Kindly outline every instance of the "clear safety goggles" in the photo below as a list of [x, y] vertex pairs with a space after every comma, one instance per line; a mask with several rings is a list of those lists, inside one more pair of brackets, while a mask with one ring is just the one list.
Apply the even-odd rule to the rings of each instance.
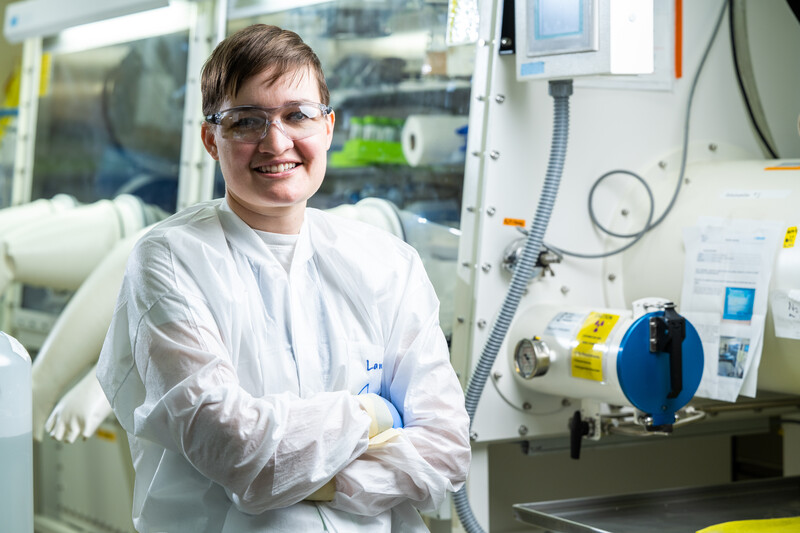
[[245, 143], [258, 143], [265, 138], [270, 126], [274, 125], [288, 138], [292, 140], [300, 140], [322, 132], [325, 128], [325, 118], [333, 112], [331, 107], [320, 103], [306, 102], [295, 102], [278, 107], [268, 108], [253, 106], [240, 106], [231, 108], [206, 116], [206, 121], [219, 126], [222, 137], [227, 140]]

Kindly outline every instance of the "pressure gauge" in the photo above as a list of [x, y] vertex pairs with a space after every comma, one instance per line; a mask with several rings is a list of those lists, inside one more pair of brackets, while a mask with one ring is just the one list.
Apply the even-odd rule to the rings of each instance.
[[517, 343], [514, 354], [515, 370], [518, 375], [525, 379], [530, 379], [537, 376], [543, 375], [548, 371], [550, 360], [550, 351], [546, 344], [535, 336], [533, 339], [524, 338]]

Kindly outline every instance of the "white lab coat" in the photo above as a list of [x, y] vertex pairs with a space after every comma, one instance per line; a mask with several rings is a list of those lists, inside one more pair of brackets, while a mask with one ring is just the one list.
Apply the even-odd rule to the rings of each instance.
[[[134, 524], [140, 532], [211, 533], [338, 531], [427, 531], [416, 510], [436, 509], [448, 491], [458, 490], [466, 478], [470, 457], [468, 422], [461, 387], [450, 364], [447, 345], [438, 323], [438, 301], [415, 250], [387, 233], [364, 224], [308, 208], [288, 274], [256, 233], [218, 200], [186, 209], [157, 226], [137, 244], [130, 258], [115, 314], [98, 363], [98, 378], [129, 438], [136, 475], [133, 505]], [[370, 418], [353, 395], [368, 392], [382, 394], [398, 408], [406, 427], [382, 445], [368, 442]], [[303, 500], [335, 476], [336, 494], [332, 502], [316, 503]]]

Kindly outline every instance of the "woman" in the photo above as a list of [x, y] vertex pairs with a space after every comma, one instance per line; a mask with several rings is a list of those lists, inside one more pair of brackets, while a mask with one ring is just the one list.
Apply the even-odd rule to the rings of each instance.
[[362, 531], [427, 531], [417, 511], [437, 509], [449, 491], [458, 490], [467, 476], [470, 454], [464, 399], [438, 321], [438, 302], [415, 249], [381, 230], [305, 207], [323, 181], [335, 118], [318, 56], [295, 34], [273, 26], [257, 25], [243, 29], [218, 45], [202, 72], [204, 146], [219, 163], [226, 183], [226, 197], [185, 209], [157, 226], [138, 243], [130, 259], [115, 313], [98, 365], [98, 378], [129, 438], [136, 475], [133, 509], [135, 527], [141, 532]]

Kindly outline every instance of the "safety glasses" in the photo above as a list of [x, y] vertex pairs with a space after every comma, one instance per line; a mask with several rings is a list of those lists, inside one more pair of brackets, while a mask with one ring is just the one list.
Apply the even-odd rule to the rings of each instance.
[[325, 131], [325, 118], [333, 112], [331, 107], [320, 103], [306, 102], [293, 102], [278, 107], [268, 108], [253, 106], [239, 106], [228, 109], [206, 116], [206, 121], [219, 126], [220, 133], [224, 139], [244, 143], [258, 143], [265, 138], [270, 126], [274, 125], [288, 138], [292, 140], [300, 140]]

